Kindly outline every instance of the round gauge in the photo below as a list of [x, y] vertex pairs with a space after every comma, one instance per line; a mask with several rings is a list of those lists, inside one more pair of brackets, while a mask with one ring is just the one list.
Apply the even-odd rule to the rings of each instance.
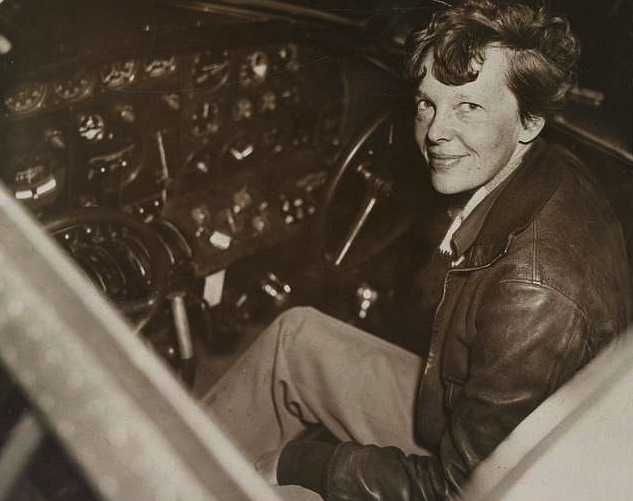
[[232, 114], [234, 121], [239, 121], [251, 118], [253, 114], [253, 102], [248, 98], [244, 97], [237, 100], [233, 107]]
[[15, 166], [13, 179], [10, 183], [16, 199], [31, 204], [37, 204], [41, 202], [54, 200], [59, 192], [63, 178], [60, 164], [57, 157], [50, 153], [35, 152], [27, 155], [20, 164]]
[[273, 111], [277, 108], [277, 97], [275, 93], [271, 90], [267, 90], [259, 96], [258, 103], [258, 112], [263, 113]]
[[299, 49], [297, 45], [293, 43], [288, 43], [290, 44], [283, 45], [277, 49], [276, 54], [277, 65], [278, 65], [280, 70], [285, 69], [294, 72], [298, 70], [300, 65], [299, 60]]
[[227, 51], [208, 51], [197, 55], [193, 59], [191, 71], [192, 79], [195, 86], [207, 88], [214, 90], [218, 89], [224, 85], [228, 80], [230, 69], [230, 63]]
[[79, 118], [78, 132], [81, 138], [88, 142], [96, 142], [102, 140], [104, 137], [106, 128], [104, 119], [99, 114], [93, 113], [94, 114], [81, 115]]
[[92, 90], [94, 80], [91, 74], [83, 73], [67, 79], [62, 79], [53, 83], [53, 90], [57, 96], [65, 100], [72, 101], [78, 100], [90, 94]]
[[265, 81], [269, 68], [269, 62], [268, 57], [264, 51], [255, 51], [247, 56], [245, 62], [240, 66], [239, 75], [239, 81], [242, 86], [247, 87], [254, 87], [259, 85]]
[[151, 78], [161, 78], [166, 76], [172, 73], [176, 70], [176, 58], [172, 56], [168, 58], [158, 58], [147, 61], [143, 66], [143, 70], [146, 75]]
[[6, 94], [4, 102], [9, 111], [14, 114], [23, 115], [32, 113], [42, 108], [47, 94], [47, 88], [46, 84], [40, 83], [26, 83], [16, 87]]
[[216, 103], [205, 101], [197, 106], [191, 116], [192, 132], [195, 136], [202, 136], [217, 132], [220, 124], [220, 111], [219, 107]]
[[127, 61], [119, 61], [107, 64], [101, 69], [101, 80], [104, 85], [109, 88], [114, 89], [123, 87], [131, 83], [135, 79], [137, 70], [135, 61], [129, 60]]

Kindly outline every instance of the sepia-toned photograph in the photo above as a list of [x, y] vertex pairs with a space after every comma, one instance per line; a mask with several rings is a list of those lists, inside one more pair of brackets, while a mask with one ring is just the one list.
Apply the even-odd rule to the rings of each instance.
[[458, 501], [588, 501], [633, 499], [633, 3], [629, 0], [0, 0], [0, 501]]

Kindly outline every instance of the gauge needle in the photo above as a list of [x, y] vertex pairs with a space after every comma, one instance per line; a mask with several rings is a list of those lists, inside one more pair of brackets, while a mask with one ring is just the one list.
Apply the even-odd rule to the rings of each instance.
[[220, 64], [216, 63], [210, 63], [212, 64], [205, 65], [200, 68], [202, 70], [206, 72], [206, 71], [210, 71], [212, 73], [216, 73], [224, 68], [228, 65], [228, 63], [224, 63]]

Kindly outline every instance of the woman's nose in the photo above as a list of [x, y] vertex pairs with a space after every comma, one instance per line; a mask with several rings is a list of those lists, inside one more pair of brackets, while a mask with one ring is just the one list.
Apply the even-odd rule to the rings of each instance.
[[452, 139], [453, 130], [451, 117], [449, 112], [437, 110], [430, 122], [427, 133], [427, 139], [434, 144]]

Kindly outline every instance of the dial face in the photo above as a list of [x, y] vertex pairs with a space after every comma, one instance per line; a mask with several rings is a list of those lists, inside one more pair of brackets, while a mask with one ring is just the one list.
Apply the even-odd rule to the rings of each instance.
[[47, 94], [47, 86], [42, 83], [26, 83], [12, 89], [5, 97], [5, 104], [11, 113], [19, 115], [24, 115], [32, 113], [42, 108]]
[[143, 70], [146, 75], [151, 78], [162, 78], [175, 72], [177, 66], [176, 59], [174, 56], [166, 58], [158, 58], [147, 61], [143, 66]]
[[53, 90], [57, 96], [65, 100], [72, 101], [78, 100], [90, 94], [92, 90], [94, 80], [90, 74], [84, 73], [72, 76], [71, 78], [58, 80], [53, 85]]
[[267, 76], [269, 68], [269, 59], [265, 52], [261, 51], [255, 51], [247, 56], [240, 68], [239, 75], [239, 83], [244, 87], [254, 87], [259, 85], [264, 82]]
[[130, 84], [135, 79], [137, 70], [136, 63], [131, 60], [126, 61], [122, 61], [106, 64], [101, 71], [101, 82], [107, 87], [113, 89], [120, 88]]
[[78, 131], [80, 136], [87, 142], [96, 142], [102, 140], [104, 137], [106, 128], [104, 119], [99, 114], [93, 113], [91, 114], [83, 115], [79, 117], [79, 122]]
[[27, 203], [35, 202], [40, 199], [50, 200], [55, 197], [60, 187], [60, 180], [58, 174], [56, 174], [56, 163], [52, 156], [35, 153], [31, 155], [19, 166], [15, 172], [12, 186], [16, 199], [20, 200]]
[[191, 72], [193, 83], [196, 87], [201, 87], [214, 90], [223, 86], [228, 80], [230, 69], [230, 63], [227, 51], [209, 51], [195, 55], [192, 65]]

